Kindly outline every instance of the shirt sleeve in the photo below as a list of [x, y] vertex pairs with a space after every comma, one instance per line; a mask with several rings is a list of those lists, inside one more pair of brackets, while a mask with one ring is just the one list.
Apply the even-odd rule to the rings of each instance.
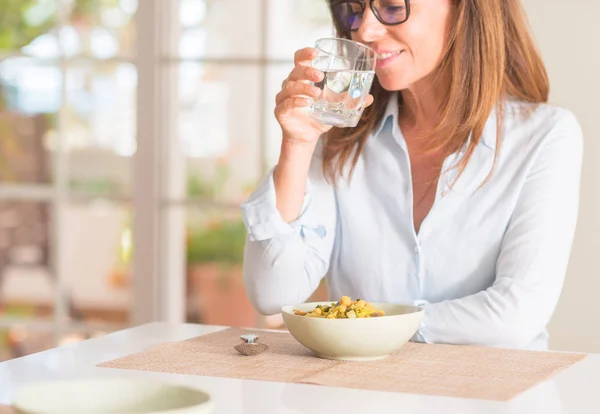
[[496, 279], [491, 288], [466, 297], [434, 303], [423, 301], [415, 302], [426, 310], [421, 325], [413, 340], [430, 343], [447, 343], [520, 348], [525, 347], [540, 334], [548, 323], [556, 307], [562, 288], [572, 245], [578, 212], [583, 143], [581, 129], [574, 116], [570, 112], [561, 117], [538, 150], [536, 159], [532, 164], [505, 234], [496, 266]]
[[272, 170], [265, 178], [259, 187], [242, 206], [243, 218], [248, 232], [244, 255], [244, 280], [249, 298], [258, 311], [267, 315], [279, 313], [282, 306], [304, 302], [316, 289], [328, 270], [335, 236], [336, 218], [336, 207], [333, 187], [324, 179], [320, 157], [317, 152], [313, 157], [311, 164], [301, 212], [298, 218], [290, 223], [285, 222], [276, 208], [276, 198]]

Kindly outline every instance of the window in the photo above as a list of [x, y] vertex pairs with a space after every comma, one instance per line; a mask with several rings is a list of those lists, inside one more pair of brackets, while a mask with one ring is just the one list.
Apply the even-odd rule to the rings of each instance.
[[131, 225], [134, 209], [131, 204], [132, 158], [136, 150], [135, 105], [137, 71], [134, 64], [136, 0], [33, 0], [25, 2], [9, 2], [3, 10], [3, 25], [0, 30], [0, 211], [2, 215], [0, 235], [0, 359], [18, 356], [50, 347], [62, 342], [83, 339], [126, 326], [129, 322], [129, 266], [131, 250]]
[[147, 321], [189, 321], [235, 325], [259, 325], [265, 323], [248, 305], [241, 281], [241, 256], [245, 235], [239, 207], [277, 159], [280, 141], [279, 128], [273, 117], [274, 97], [293, 65], [294, 51], [332, 33], [324, 0], [164, 0], [35, 0], [12, 3], [2, 14], [10, 23], [0, 29], [0, 239], [0, 360]]

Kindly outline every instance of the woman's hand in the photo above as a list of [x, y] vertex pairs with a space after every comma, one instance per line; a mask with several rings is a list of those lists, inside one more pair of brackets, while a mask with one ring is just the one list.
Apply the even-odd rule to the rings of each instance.
[[296, 51], [294, 58], [294, 67], [282, 85], [282, 89], [276, 96], [275, 116], [282, 129], [284, 145], [299, 145], [314, 148], [319, 137], [332, 127], [325, 125], [310, 115], [306, 108], [309, 106], [310, 98], [319, 98], [321, 94], [321, 89], [310, 84], [310, 82], [320, 82], [324, 76], [323, 72], [311, 67], [311, 63], [317, 56], [317, 51], [313, 48], [306, 48]]

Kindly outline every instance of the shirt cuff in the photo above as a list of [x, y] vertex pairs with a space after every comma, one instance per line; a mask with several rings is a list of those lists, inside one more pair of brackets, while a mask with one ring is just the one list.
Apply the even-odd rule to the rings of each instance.
[[[426, 327], [425, 322], [425, 316], [424, 314], [421, 320], [420, 325], [418, 329], [411, 339], [411, 341], [416, 342], [427, 343], [431, 343], [426, 340], [424, 336], [424, 332]], [[430, 303], [425, 300], [413, 300], [413, 306], [418, 306], [422, 308], [426, 311], [426, 306]]]
[[283, 236], [288, 236], [300, 232], [304, 235], [304, 231], [307, 226], [317, 235], [321, 238], [325, 236], [325, 230], [323, 226], [315, 225], [310, 225], [312, 205], [311, 185], [308, 179], [302, 207], [299, 217], [295, 221], [288, 223], [282, 218], [276, 207], [276, 196], [272, 169], [257, 189], [250, 197], [247, 202], [241, 205], [243, 217], [250, 241], [261, 241]]

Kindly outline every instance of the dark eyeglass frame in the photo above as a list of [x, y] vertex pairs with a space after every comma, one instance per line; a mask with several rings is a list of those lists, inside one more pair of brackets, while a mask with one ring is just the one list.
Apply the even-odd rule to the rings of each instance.
[[[375, 0], [369, 0], [369, 6], [371, 10], [379, 22], [384, 25], [389, 26], [395, 26], [406, 22], [410, 15], [410, 0], [405, 0], [406, 14], [406, 18], [399, 22], [389, 23], [384, 21], [376, 7], [374, 5]], [[332, 10], [334, 5], [345, 3], [352, 3], [361, 5], [363, 16], [367, 6], [364, 0], [338, 0], [333, 2], [332, 3]], [[359, 30], [359, 28], [353, 29], [349, 29], [343, 28], [351, 32], [355, 32]], [[335, 15], [333, 17], [335, 20]]]

